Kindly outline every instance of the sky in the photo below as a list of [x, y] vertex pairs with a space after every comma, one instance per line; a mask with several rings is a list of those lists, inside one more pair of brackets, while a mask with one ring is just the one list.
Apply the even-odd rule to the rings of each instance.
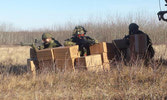
[[[64, 24], [69, 22], [74, 23], [85, 22], [90, 19], [92, 18], [98, 17], [104, 19], [108, 16], [111, 16], [115, 14], [121, 14], [121, 16], [123, 16], [129, 13], [134, 12], [148, 12], [148, 14], [155, 15], [156, 17], [157, 12], [160, 10], [159, 5], [159, 0], [0, 0], [0, 24], [6, 23], [7, 24], [11, 24], [17, 28], [20, 29], [36, 29], [45, 27], [49, 27], [55, 25], [64, 25]], [[161, 0], [161, 4], [162, 10], [165, 9], [164, 3], [165, 4], [164, 0]]]

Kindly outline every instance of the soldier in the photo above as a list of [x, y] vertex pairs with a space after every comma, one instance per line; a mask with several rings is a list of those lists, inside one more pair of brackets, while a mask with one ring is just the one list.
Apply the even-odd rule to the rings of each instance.
[[94, 44], [97, 43], [97, 40], [95, 40], [89, 37], [90, 36], [85, 36], [86, 32], [87, 32], [84, 27], [80, 26], [76, 26], [74, 30], [73, 31], [73, 35], [70, 39], [66, 39], [64, 45], [66, 46], [79, 45], [80, 56], [85, 56], [90, 55], [90, 51], [89, 47]]
[[33, 44], [33, 48], [35, 48], [35, 50], [39, 50], [49, 48], [53, 48], [62, 46], [58, 41], [54, 39], [52, 35], [49, 33], [43, 33], [42, 38], [43, 44], [41, 46], [37, 47]]
[[129, 26], [129, 35], [128, 35], [123, 38], [129, 40], [129, 39], [131, 35], [140, 34], [145, 34], [147, 37], [147, 48], [144, 58], [145, 56], [144, 60], [145, 58], [145, 65], [149, 60], [149, 59], [153, 58], [155, 53], [153, 47], [152, 48], [152, 44], [151, 40], [147, 34], [139, 30], [139, 26], [135, 23], [131, 23]]

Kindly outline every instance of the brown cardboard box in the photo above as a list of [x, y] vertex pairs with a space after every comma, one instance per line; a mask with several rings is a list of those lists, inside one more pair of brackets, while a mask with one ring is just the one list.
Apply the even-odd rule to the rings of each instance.
[[79, 48], [79, 46], [77, 45], [73, 46], [71, 46], [63, 47], [53, 48], [53, 52], [55, 60], [56, 59], [68, 59], [73, 58], [80, 57]]
[[117, 48], [114, 44], [115, 43], [107, 43], [107, 48], [108, 52], [107, 53], [109, 61], [110, 60], [114, 60], [112, 59], [119, 60], [121, 56], [121, 52], [122, 48], [121, 50]]
[[101, 55], [99, 54], [95, 54], [97, 55], [93, 55], [82, 57], [76, 58], [76, 60], [75, 65], [76, 63], [75, 68], [77, 69], [81, 69], [94, 70], [99, 69], [97, 70], [102, 69], [102, 62]]
[[30, 58], [35, 59], [33, 58], [37, 58], [37, 56], [35, 50], [32, 48], [30, 48]]
[[103, 66], [101, 65], [97, 65], [99, 66], [87, 66], [87, 70], [90, 71], [96, 72], [103, 71]]
[[110, 52], [112, 53], [113, 51], [114, 53], [115, 47], [114, 43], [110, 43], [102, 42], [97, 44], [96, 44], [92, 46], [90, 46], [90, 53], [93, 54], [100, 54]]
[[37, 57], [38, 61], [41, 61], [52, 60], [53, 62], [54, 58], [52, 49], [44, 49], [42, 50], [38, 50], [37, 53]]
[[40, 61], [39, 64], [39, 69], [41, 70], [45, 70], [46, 69], [50, 71], [54, 71], [55, 70], [55, 66], [53, 61], [51, 60], [43, 60], [45, 61]]
[[107, 49], [106, 42], [103, 42], [95, 44], [91, 46], [90, 47], [90, 54], [97, 54], [106, 53], [107, 51]]
[[31, 71], [33, 74], [34, 76], [36, 73], [36, 68], [33, 60], [31, 59], [27, 59], [27, 63], [28, 71]]
[[[90, 53], [93, 54], [101, 54], [102, 56], [103, 63], [104, 62], [108, 62], [107, 59], [111, 60], [115, 58], [116, 56], [118, 58], [120, 55], [120, 50], [117, 48], [116, 47], [114, 44], [115, 43], [111, 43], [101, 42], [103, 43], [99, 43], [94, 45], [90, 47]], [[106, 56], [107, 54], [107, 58]]]
[[74, 68], [74, 64], [75, 58], [70, 58], [72, 59], [56, 59], [55, 61], [56, 69], [61, 70], [61, 71], [64, 70], [76, 70]]
[[128, 40], [124, 39], [116, 39], [118, 40], [114, 40], [112, 41], [116, 48], [120, 49], [124, 49], [128, 48]]
[[108, 43], [106, 44], [107, 46], [107, 55], [109, 60], [115, 59], [114, 58], [116, 55], [117, 50], [118, 51], [113, 43]]
[[55, 60], [56, 69], [61, 70], [59, 71], [68, 70], [72, 70], [76, 69], [74, 67], [74, 62], [75, 58], [80, 57], [79, 48], [79, 46], [77, 45], [73, 46], [70, 46], [55, 48], [54, 47], [53, 52]]
[[102, 53], [101, 55], [102, 59], [102, 63], [108, 63], [109, 62], [108, 55], [107, 53]]
[[103, 70], [106, 71], [110, 71], [110, 64], [108, 63], [103, 63]]

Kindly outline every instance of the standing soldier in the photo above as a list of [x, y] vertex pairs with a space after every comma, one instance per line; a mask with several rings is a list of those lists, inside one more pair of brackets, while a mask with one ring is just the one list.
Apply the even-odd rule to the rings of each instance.
[[[153, 59], [155, 52], [152, 46], [152, 44], [151, 40], [147, 34], [139, 30], [139, 26], [135, 23], [131, 23], [129, 26], [129, 35], [128, 35], [123, 38], [129, 40], [130, 38], [130, 36], [137, 34], [142, 34], [146, 35], [147, 46], [147, 50], [145, 52], [145, 56], [144, 57], [146, 66], [148, 62], [152, 57]], [[127, 57], [127, 54], [126, 55]]]
[[46, 49], [49, 48], [53, 48], [62, 46], [58, 41], [54, 39], [52, 35], [49, 33], [43, 33], [42, 38], [43, 44], [42, 45], [37, 47], [33, 44], [33, 48], [36, 50]]
[[73, 31], [73, 35], [70, 39], [66, 39], [64, 45], [66, 46], [79, 45], [80, 56], [85, 56], [90, 55], [90, 51], [89, 47], [94, 44], [97, 43], [97, 40], [95, 40], [89, 37], [90, 36], [85, 36], [86, 32], [87, 32], [84, 27], [80, 26], [76, 26], [74, 30]]

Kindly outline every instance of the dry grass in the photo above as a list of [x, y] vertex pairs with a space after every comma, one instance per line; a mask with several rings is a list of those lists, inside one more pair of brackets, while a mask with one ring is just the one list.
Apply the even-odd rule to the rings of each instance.
[[167, 59], [167, 45], [163, 44], [159, 45], [154, 45], [153, 47], [156, 53], [155, 56], [156, 59], [161, 58]]
[[162, 67], [156, 70], [152, 69], [153, 68], [139, 67], [134, 67], [136, 66], [130, 67], [123, 67], [118, 67], [113, 69], [109, 72], [98, 72], [100, 73], [87, 72], [59, 73], [57, 74], [53, 73], [41, 74], [33, 78], [33, 76], [29, 74], [25, 74], [20, 76], [10, 75], [0, 75], [0, 89], [1, 93], [0, 95], [0, 99], [8, 100], [12, 99], [16, 100], [20, 99], [29, 100], [29, 99], [34, 100], [44, 100], [49, 99], [53, 100], [57, 99], [60, 100], [65, 99], [70, 100], [74, 99], [75, 100], [86, 99], [90, 100], [117, 99], [132, 99], [130, 100], [139, 99], [149, 99], [153, 99], [157, 100], [164, 99], [167, 95], [167, 73], [166, 68]]
[[30, 58], [30, 53], [29, 55], [30, 51], [30, 47], [28, 46], [22, 46], [24, 47], [18, 46], [0, 46], [0, 53], [1, 51], [0, 56], [0, 61], [1, 65], [9, 66], [10, 65], [25, 65], [27, 61], [28, 58]]
[[[0, 99], [5, 100], [16, 100], [20, 99], [29, 100], [47, 100], [45, 99], [54, 100], [71, 99], [78, 100], [83, 99], [83, 100], [87, 99], [89, 100], [96, 99], [100, 100], [105, 99], [132, 99], [130, 100], [139, 99], [162, 99], [166, 98], [167, 94], [167, 72], [166, 65], [162, 65], [158, 67], [153, 65], [150, 67], [145, 67], [141, 65], [139, 66], [135, 65], [130, 67], [119, 64], [113, 67], [112, 67], [111, 71], [107, 72], [101, 72], [97, 73], [91, 72], [71, 72], [61, 73], [63, 72], [57, 73], [42, 73], [34, 77], [31, 73], [26, 73], [19, 75], [11, 74], [9, 70], [0, 74]], [[20, 46], [14, 47], [10, 46], [10, 47], [5, 46], [0, 47], [0, 52], [2, 52], [0, 60], [5, 62], [6, 58], [6, 64], [10, 63], [11, 67], [18, 67], [14, 65], [20, 65], [24, 66], [26, 63], [26, 59], [29, 58], [29, 47], [18, 47]], [[156, 51], [156, 60], [162, 52], [166, 54], [166, 45], [155, 45], [154, 47]], [[165, 59], [167, 56], [162, 55]], [[15, 69], [19, 72], [20, 70]]]

